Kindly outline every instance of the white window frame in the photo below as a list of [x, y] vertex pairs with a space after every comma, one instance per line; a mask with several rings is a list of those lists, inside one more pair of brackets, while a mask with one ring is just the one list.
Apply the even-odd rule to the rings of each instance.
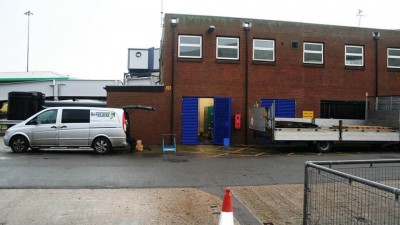
[[[274, 62], [275, 60], [275, 40], [267, 39], [253, 39], [253, 60], [256, 61], [265, 61]], [[263, 51], [272, 51], [272, 59], [256, 59], [255, 56], [255, 52], [256, 50]], [[267, 42], [272, 42], [272, 48], [262, 47], [255, 47], [256, 41]]]
[[[350, 45], [345, 45], [345, 66], [349, 66], [360, 67], [364, 66], [364, 46]], [[349, 64], [347, 60], [347, 56], [361, 56], [361, 64]], [[361, 48], [362, 52], [360, 53], [347, 53], [347, 48]]]
[[396, 50], [400, 51], [400, 48], [387, 48], [387, 66], [388, 68], [392, 68], [399, 69], [400, 67], [400, 66], [389, 66], [389, 58], [395, 58], [400, 59], [400, 56], [392, 56], [394, 55], [390, 56], [389, 54], [389, 50]]
[[[303, 63], [308, 64], [317, 64], [321, 65], [324, 64], [324, 44], [322, 43], [308, 42], [304, 42], [303, 45]], [[305, 57], [306, 53], [321, 54], [321, 62], [305, 61]], [[314, 45], [318, 45], [322, 47], [321, 50], [322, 51], [306, 50], [305, 46], [308, 44]]]
[[[235, 60], [239, 60], [239, 47], [240, 43], [239, 42], [239, 38], [223, 37], [217, 37], [216, 44], [216, 58], [219, 59]], [[237, 57], [233, 58], [225, 57], [218, 57], [218, 49], [221, 49], [219, 48], [228, 49], [236, 49], [237, 53]], [[218, 44], [219, 40], [220, 39], [229, 39], [236, 40], [237, 42], [237, 46], [228, 46], [222, 45], [222, 46]]]
[[[178, 57], [181, 58], [202, 58], [202, 36], [188, 35], [179, 35], [178, 42]], [[181, 46], [190, 47], [198, 47], [200, 50], [200, 55], [198, 56], [182, 56], [181, 53], [180, 48], [181, 50]], [[189, 44], [181, 43], [181, 37], [190, 38], [198, 38], [200, 39], [200, 43], [198, 44]]]

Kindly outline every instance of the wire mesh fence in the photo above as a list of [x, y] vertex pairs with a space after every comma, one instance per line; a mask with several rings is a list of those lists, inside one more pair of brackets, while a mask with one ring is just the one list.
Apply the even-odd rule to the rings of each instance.
[[357, 160], [355, 161], [306, 162], [305, 171], [303, 224], [315, 225], [318, 224], [355, 224], [359, 225], [363, 224], [400, 224], [400, 204], [399, 200], [400, 192], [400, 160]]
[[400, 96], [386, 96], [384, 97], [369, 97], [370, 109], [371, 110], [384, 110], [388, 111], [395, 110], [400, 110]]

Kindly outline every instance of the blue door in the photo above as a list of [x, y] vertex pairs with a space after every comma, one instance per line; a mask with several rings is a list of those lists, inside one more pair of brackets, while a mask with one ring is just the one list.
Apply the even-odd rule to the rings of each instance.
[[191, 98], [193, 97], [186, 97], [182, 99], [182, 144], [197, 144], [198, 142], [198, 120], [199, 122], [198, 116], [199, 112], [198, 111], [198, 99], [197, 97]]
[[275, 107], [276, 105], [275, 112], [275, 117], [288, 118], [295, 118], [296, 114], [295, 108], [296, 108], [295, 100], [291, 99], [262, 99], [261, 102], [261, 107], [271, 107], [272, 104], [274, 100], [275, 102]]
[[230, 138], [230, 134], [231, 114], [231, 98], [220, 98], [216, 97], [215, 99], [214, 97], [214, 134], [213, 138], [214, 144], [222, 145], [223, 143], [224, 138]]

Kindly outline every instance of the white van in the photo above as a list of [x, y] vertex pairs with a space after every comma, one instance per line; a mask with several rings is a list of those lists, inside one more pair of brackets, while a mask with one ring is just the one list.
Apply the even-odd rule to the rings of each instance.
[[[109, 152], [114, 148], [127, 146], [127, 129], [129, 117], [127, 111], [129, 107], [124, 109], [114, 108], [69, 107], [56, 107], [45, 109], [41, 111], [24, 121], [8, 129], [5, 134], [4, 139], [5, 145], [10, 146], [14, 152], [26, 152], [30, 146], [31, 149], [37, 149], [47, 147], [92, 147], [96, 153], [103, 154]], [[147, 107], [136, 106], [131, 109], [140, 109], [155, 110], [151, 107]]]

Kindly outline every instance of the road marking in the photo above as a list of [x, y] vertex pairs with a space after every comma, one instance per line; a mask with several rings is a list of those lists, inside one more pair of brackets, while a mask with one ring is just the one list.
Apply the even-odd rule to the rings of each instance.
[[321, 153], [316, 154], [319, 156], [320, 156], [323, 154]]
[[234, 157], [239, 157], [237, 158], [242, 157], [255, 157], [255, 155], [231, 155]]
[[286, 155], [289, 156], [290, 156], [294, 154], [293, 152], [288, 154]]
[[0, 160], [12, 159], [10, 157], [0, 157]]
[[233, 152], [240, 152], [246, 149], [247, 148], [241, 148], [235, 151]]
[[260, 156], [265, 154], [267, 153], [262, 152], [264, 153], [260, 153], [253, 155], [257, 157], [258, 156]]
[[216, 154], [218, 155], [206, 156], [209, 157], [218, 157], [226, 155], [224, 154]]

